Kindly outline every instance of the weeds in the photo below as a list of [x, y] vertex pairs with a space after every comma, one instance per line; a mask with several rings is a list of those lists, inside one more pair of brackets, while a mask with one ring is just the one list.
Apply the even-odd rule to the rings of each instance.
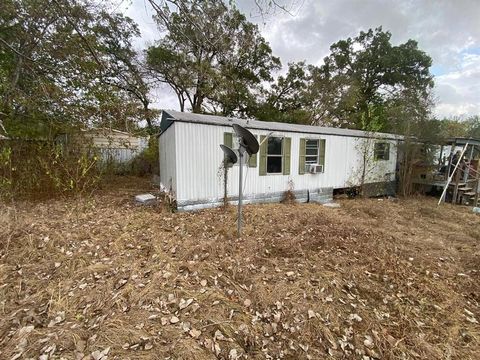
[[59, 195], [82, 194], [94, 189], [100, 180], [101, 170], [98, 164], [98, 156], [90, 146], [82, 146], [69, 148], [53, 142], [41, 141], [4, 140], [0, 144], [0, 197], [4, 199], [35, 198], [45, 198]]
[[281, 200], [281, 203], [287, 204], [291, 204], [296, 202], [296, 197], [294, 191], [294, 184], [292, 180], [289, 180], [287, 190], [285, 191]]

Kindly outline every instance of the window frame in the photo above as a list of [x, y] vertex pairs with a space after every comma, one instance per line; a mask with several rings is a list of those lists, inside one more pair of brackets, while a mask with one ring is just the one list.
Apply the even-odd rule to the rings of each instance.
[[[374, 145], [374, 160], [377, 161], [389, 161], [390, 159], [390, 143], [387, 141], [376, 141]], [[379, 146], [384, 146], [382, 150], [378, 149]]]
[[[236, 133], [235, 132], [231, 132], [232, 136], [232, 149], [239, 158], [239, 154], [237, 150], [239, 147], [239, 139]], [[234, 164], [232, 164], [232, 167], [238, 167], [239, 165], [239, 161], [238, 161]]]
[[[320, 139], [312, 139], [306, 138], [305, 141], [305, 166], [309, 165], [318, 164], [319, 164], [320, 150]], [[309, 140], [311, 143], [312, 141], [316, 142], [316, 155], [309, 155], [307, 152], [308, 148], [308, 144]], [[314, 157], [317, 159], [314, 162], [306, 160], [308, 159], [306, 158], [311, 158]]]
[[[303, 137], [299, 139], [299, 161], [298, 174], [301, 175], [310, 174], [310, 166], [314, 164], [321, 166], [321, 172], [316, 172], [316, 174], [321, 173], [325, 173], [326, 155], [326, 150], [327, 140], [323, 137]], [[310, 142], [314, 141], [316, 144], [316, 155], [307, 155], [307, 141]], [[310, 158], [316, 158], [316, 161], [311, 160], [307, 161], [307, 157]], [[310, 144], [309, 144], [309, 149], [315, 148]]]
[[[276, 137], [269, 137], [267, 138], [266, 151], [266, 174], [269, 175], [282, 175], [284, 171], [284, 147], [285, 141], [284, 137], [274, 136]], [[269, 154], [269, 141], [275, 139], [280, 139], [281, 141], [281, 153], [279, 154]], [[281, 158], [280, 159], [280, 171], [278, 172], [269, 172], [268, 167], [268, 162], [271, 157]]]

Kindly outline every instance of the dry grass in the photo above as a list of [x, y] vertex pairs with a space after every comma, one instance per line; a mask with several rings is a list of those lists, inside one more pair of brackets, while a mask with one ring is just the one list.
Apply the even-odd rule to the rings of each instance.
[[[447, 205], [437, 208], [434, 199], [422, 198], [398, 201], [358, 200], [342, 201], [339, 210], [312, 204], [286, 204], [247, 206], [244, 211], [246, 224], [242, 240], [235, 239], [235, 208], [172, 214], [160, 208], [141, 207], [133, 204], [134, 185], [149, 188], [136, 180], [128, 185], [117, 184], [118, 193], [105, 190], [95, 198], [58, 200], [38, 203], [20, 203], [0, 209], [0, 359], [9, 359], [20, 353], [22, 358], [36, 358], [45, 353], [52, 358], [78, 359], [109, 347], [109, 358], [128, 359], [207, 359], [243, 357], [253, 359], [275, 358], [294, 359], [352, 358], [413, 359], [480, 359], [480, 306], [479, 216], [471, 213], [469, 208]], [[186, 308], [180, 309], [187, 299], [193, 300]]]

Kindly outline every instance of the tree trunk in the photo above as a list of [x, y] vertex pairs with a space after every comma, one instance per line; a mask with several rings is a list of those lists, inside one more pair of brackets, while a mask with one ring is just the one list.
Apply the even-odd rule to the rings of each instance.
[[194, 95], [194, 101], [192, 105], [192, 112], [195, 113], [201, 113], [202, 111], [203, 96], [197, 93], [197, 94]]
[[364, 149], [363, 154], [363, 158], [362, 171], [360, 187], [361, 196], [364, 197], [365, 197], [365, 188], [364, 190], [365, 184], [366, 173], [367, 161], [367, 153], [368, 149]]
[[154, 130], [153, 129], [152, 119], [150, 111], [148, 107], [149, 106], [149, 102], [146, 98], [143, 102], [142, 100], [144, 115], [144, 117], [147, 123], [147, 125], [150, 131]]
[[180, 110], [182, 112], [184, 112], [185, 108], [185, 99], [183, 98], [179, 95], [178, 98], [179, 98]]

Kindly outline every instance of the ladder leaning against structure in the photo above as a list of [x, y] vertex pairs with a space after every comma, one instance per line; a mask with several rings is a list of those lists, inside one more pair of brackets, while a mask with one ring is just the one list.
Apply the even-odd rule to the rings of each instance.
[[[468, 146], [468, 143], [466, 143], [455, 165], [453, 170], [450, 175], [449, 175], [447, 171], [447, 176], [449, 176], [445, 185], [441, 196], [437, 205], [441, 205], [439, 204], [444, 201], [447, 191], [448, 188], [453, 179], [453, 177], [457, 174], [457, 169], [463, 157]], [[450, 171], [451, 165], [451, 160], [448, 168]], [[455, 190], [454, 193], [455, 195]]]
[[[479, 199], [480, 183], [479, 161], [473, 161], [474, 154], [480, 152], [480, 141], [473, 139], [466, 139], [458, 138], [451, 141], [451, 152], [449, 160], [448, 169], [445, 175], [446, 179], [441, 196], [438, 203], [439, 206], [446, 198], [447, 192], [451, 193], [451, 203], [472, 204], [477, 207]], [[457, 146], [463, 146], [462, 150], [455, 163], [453, 154]], [[470, 150], [467, 155], [468, 159], [464, 162], [464, 157], [468, 150]], [[471, 165], [475, 163], [475, 168]]]

